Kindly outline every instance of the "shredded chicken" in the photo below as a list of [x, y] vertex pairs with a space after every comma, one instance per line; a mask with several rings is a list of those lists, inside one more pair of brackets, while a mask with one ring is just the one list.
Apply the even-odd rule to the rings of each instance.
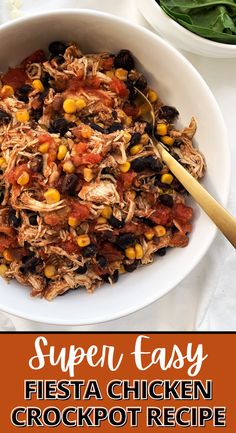
[[[167, 252], [169, 247], [186, 247], [192, 227], [193, 210], [185, 202], [184, 189], [174, 177], [166, 184], [164, 175], [170, 174], [148, 134], [149, 125], [138, 117], [138, 108], [134, 102], [134, 86], [142, 85], [143, 92], [147, 94], [146, 78], [135, 67], [129, 68], [135, 63], [130, 52], [122, 49], [116, 56], [108, 53], [83, 54], [75, 43], [64, 43], [55, 41], [49, 48], [50, 54], [48, 59], [42, 49], [38, 50], [16, 67], [0, 75], [0, 264], [5, 277], [10, 280], [14, 278], [22, 285], [31, 286], [31, 295], [42, 297], [50, 301], [72, 289], [85, 289], [91, 293], [104, 282], [116, 283], [120, 272], [132, 272], [137, 266], [146, 265]], [[193, 117], [188, 127], [176, 131], [174, 124], [178, 111], [173, 107], [164, 106], [159, 98], [153, 105], [157, 122], [166, 123], [168, 135], [175, 140], [170, 151], [196, 179], [204, 175], [206, 168], [204, 157], [194, 145], [194, 136], [197, 125]]]

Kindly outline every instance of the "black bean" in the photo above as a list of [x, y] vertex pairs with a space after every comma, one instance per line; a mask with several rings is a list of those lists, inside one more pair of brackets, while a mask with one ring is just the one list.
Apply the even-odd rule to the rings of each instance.
[[153, 227], [157, 224], [155, 223], [151, 220], [147, 218], [143, 217], [141, 218], [140, 218], [144, 224], [150, 227]]
[[31, 225], [36, 226], [38, 225], [37, 219], [38, 215], [35, 213], [29, 216], [29, 221]]
[[50, 80], [52, 80], [52, 78], [48, 72], [44, 71], [43, 71], [40, 78], [42, 83], [44, 86], [45, 87], [49, 87], [50, 83]]
[[125, 226], [125, 222], [121, 220], [119, 220], [115, 217], [112, 215], [108, 220], [109, 224], [114, 228], [120, 229], [124, 227]]
[[43, 167], [43, 156], [41, 155], [36, 155], [30, 163], [30, 169], [35, 173], [40, 173], [42, 171]]
[[56, 133], [60, 133], [61, 136], [64, 136], [69, 129], [70, 127], [70, 122], [63, 118], [57, 118], [53, 120], [50, 125], [49, 132]]
[[112, 277], [112, 282], [115, 283], [118, 281], [119, 277], [119, 271], [116, 269], [113, 274]]
[[178, 110], [174, 107], [170, 106], [162, 106], [160, 109], [159, 113], [159, 117], [165, 119], [170, 123], [173, 123], [175, 119], [179, 114]]
[[129, 101], [132, 102], [134, 101], [136, 94], [136, 92], [134, 86], [134, 82], [130, 80], [128, 80], [126, 84], [126, 86], [129, 91]]
[[147, 169], [150, 169], [154, 171], [159, 172], [162, 170], [163, 166], [161, 162], [157, 159], [151, 156], [147, 156], [149, 157], [143, 157], [137, 158], [134, 160], [133, 160], [131, 164], [132, 168], [135, 172], [139, 172], [143, 171]]
[[119, 277], [119, 271], [117, 270], [116, 269], [112, 275], [111, 275], [108, 273], [102, 275], [102, 278], [104, 282], [110, 283], [113, 282], [111, 283], [116, 283], [118, 281]]
[[80, 266], [80, 267], [76, 269], [76, 273], [80, 275], [85, 274], [87, 270], [87, 267], [85, 263], [84, 266]]
[[28, 94], [33, 90], [31, 86], [27, 84], [25, 84], [17, 90], [17, 98], [21, 101], [27, 103], [29, 101]]
[[116, 241], [116, 245], [117, 244], [119, 248], [124, 249], [130, 246], [134, 243], [135, 239], [135, 236], [133, 234], [129, 233], [124, 233], [120, 235], [119, 235]]
[[37, 122], [38, 122], [41, 117], [42, 117], [43, 113], [43, 109], [41, 106], [40, 108], [34, 109], [31, 110], [31, 118]]
[[137, 87], [140, 91], [144, 91], [146, 89], [147, 85], [147, 81], [143, 74], [141, 74], [139, 78], [135, 81], [135, 87]]
[[11, 120], [11, 116], [9, 114], [2, 110], [0, 110], [0, 125], [6, 124], [10, 122]]
[[72, 195], [74, 194], [79, 181], [78, 175], [74, 174], [66, 174], [62, 182], [62, 194]]
[[116, 111], [114, 110], [112, 110], [112, 115], [113, 119], [117, 119], [118, 115]]
[[174, 204], [173, 197], [171, 195], [167, 194], [164, 194], [160, 195], [159, 199], [162, 204], [168, 207], [172, 208]]
[[125, 271], [130, 273], [136, 270], [138, 266], [138, 262], [139, 264], [138, 260], [135, 260], [133, 263], [129, 264], [124, 264], [124, 267]]
[[25, 258], [24, 262], [21, 267], [21, 272], [26, 273], [31, 273], [35, 272], [36, 267], [42, 263], [41, 259], [36, 257], [25, 257], [24, 260]]
[[94, 123], [90, 123], [90, 126], [92, 129], [102, 133], [104, 133], [104, 128], [103, 128], [100, 126]]
[[108, 263], [106, 257], [102, 256], [104, 255], [99, 255], [99, 253], [96, 257], [97, 262], [100, 267], [102, 268], [106, 267]]
[[48, 95], [49, 89], [46, 89], [46, 90], [39, 94], [38, 98], [41, 103], [42, 103], [47, 96]]
[[166, 247], [162, 247], [164, 248], [161, 248], [155, 252], [155, 255], [162, 256], [164, 256], [166, 253], [167, 248]]
[[4, 189], [0, 189], [0, 202], [1, 204], [4, 199], [5, 190]]
[[97, 246], [95, 244], [91, 244], [87, 246], [82, 248], [81, 251], [83, 257], [88, 258], [93, 257], [97, 252]]
[[49, 44], [48, 49], [51, 53], [55, 55], [64, 54], [65, 50], [66, 50], [66, 46], [63, 42], [59, 41], [53, 41], [53, 42]]
[[22, 220], [21, 222], [21, 217], [17, 217], [16, 215], [16, 211], [12, 208], [10, 208], [8, 212], [8, 220], [9, 224], [15, 228], [18, 228], [21, 224]]
[[117, 122], [115, 122], [110, 126], [108, 128], [109, 133], [116, 132], [114, 131], [122, 130], [123, 128], [122, 124]]
[[139, 143], [141, 139], [141, 134], [138, 132], [134, 133], [133, 133], [131, 138], [130, 143], [131, 146], [135, 145]]
[[147, 123], [145, 127], [145, 131], [148, 135], [152, 135], [153, 131], [153, 124], [151, 123]]
[[54, 57], [53, 58], [55, 62], [59, 65], [63, 64], [65, 61], [65, 59], [63, 55], [59, 54], [60, 55], [57, 55]]
[[145, 157], [146, 163], [147, 168], [149, 168], [154, 171], [159, 172], [163, 169], [163, 166], [160, 160], [155, 158], [151, 156]]
[[115, 55], [114, 64], [115, 68], [121, 68], [125, 69], [129, 71], [133, 69], [135, 65], [134, 60], [129, 50], [125, 49], [122, 49], [117, 55], [116, 57]]

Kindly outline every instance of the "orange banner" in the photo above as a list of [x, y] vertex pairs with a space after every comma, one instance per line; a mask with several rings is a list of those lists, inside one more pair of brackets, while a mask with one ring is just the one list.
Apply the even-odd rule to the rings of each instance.
[[235, 389], [236, 381], [234, 372], [235, 364], [234, 351], [236, 340], [236, 334], [169, 334], [145, 333], [141, 334], [87, 333], [13, 334], [0, 334], [1, 342], [1, 396], [0, 423], [2, 432], [14, 433], [20, 429], [31, 432], [42, 431], [48, 432], [53, 427], [57, 433], [65, 433], [69, 427], [73, 431], [92, 431], [100, 429], [104, 432], [113, 432], [118, 428], [125, 432], [136, 431], [146, 432], [153, 428], [161, 432], [165, 429], [174, 429], [178, 432], [185, 432], [187, 426], [192, 432], [200, 431], [213, 432], [217, 430], [231, 433], [236, 431], [235, 410]]

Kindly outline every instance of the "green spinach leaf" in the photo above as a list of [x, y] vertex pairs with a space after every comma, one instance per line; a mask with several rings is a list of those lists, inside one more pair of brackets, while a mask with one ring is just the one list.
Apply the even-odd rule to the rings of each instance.
[[219, 42], [232, 44], [236, 44], [236, 0], [226, 0], [222, 1], [216, 0], [160, 0], [159, 3], [161, 7], [170, 17], [189, 30], [203, 37]]

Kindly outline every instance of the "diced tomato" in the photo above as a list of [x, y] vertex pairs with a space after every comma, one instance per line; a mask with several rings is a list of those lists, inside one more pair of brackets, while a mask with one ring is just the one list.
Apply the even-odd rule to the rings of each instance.
[[66, 207], [59, 210], [51, 212], [45, 215], [44, 219], [45, 223], [51, 226], [59, 226], [61, 227], [67, 224], [68, 222], [68, 217], [70, 213], [70, 207]]
[[183, 223], [186, 223], [191, 221], [193, 217], [193, 210], [192, 208], [180, 203], [176, 204], [175, 204], [173, 208], [173, 217], [179, 221]]
[[172, 247], [186, 247], [188, 245], [189, 241], [189, 240], [188, 236], [184, 234], [179, 232], [180, 233], [175, 233], [170, 241], [169, 246]]
[[143, 224], [142, 223], [136, 224], [132, 222], [128, 222], [130, 223], [126, 223], [124, 227], [118, 231], [121, 233], [132, 233], [137, 235], [138, 236], [142, 234], [146, 231], [147, 231], [147, 227]]
[[100, 250], [102, 251], [102, 255], [109, 261], [107, 262], [112, 262], [117, 260], [121, 260], [123, 256], [121, 252], [115, 248], [112, 244], [107, 242], [107, 243], [101, 245], [101, 246]]
[[16, 184], [17, 182], [17, 180], [21, 174], [25, 171], [30, 174], [30, 170], [28, 169], [27, 164], [22, 164], [18, 166], [17, 166], [11, 170], [9, 172], [6, 176], [6, 180], [11, 184]]
[[123, 110], [126, 114], [128, 116], [134, 116], [134, 117], [138, 115], [139, 109], [138, 107], [130, 105], [128, 105], [124, 107]]
[[86, 80], [86, 85], [87, 87], [91, 87], [97, 89], [99, 88], [101, 84], [101, 80], [100, 78], [96, 76], [91, 76], [93, 77], [88, 77]]
[[104, 71], [107, 71], [112, 69], [113, 67], [114, 62], [114, 58], [113, 57], [109, 57], [105, 59], [102, 59], [101, 62], [101, 66]]
[[23, 60], [21, 64], [22, 64], [23, 67], [25, 67], [29, 64], [34, 63], [41, 63], [45, 61], [46, 60], [46, 56], [44, 51], [41, 49], [39, 49]]
[[88, 207], [85, 205], [83, 205], [74, 200], [71, 200], [70, 207], [71, 205], [71, 210], [70, 215], [74, 217], [80, 221], [80, 222], [87, 219], [89, 215], [90, 212]]
[[5, 250], [3, 249], [9, 248], [11, 244], [16, 243], [16, 240], [15, 239], [11, 237], [7, 237], [6, 235], [2, 234], [0, 234], [0, 252], [2, 252]]
[[11, 86], [16, 90], [23, 86], [25, 83], [29, 81], [28, 77], [24, 70], [21, 68], [11, 68], [3, 75], [2, 80], [3, 84], [7, 84]]
[[77, 155], [72, 158], [72, 160], [75, 166], [77, 167], [81, 165], [92, 164], [92, 165], [95, 164], [99, 163], [102, 159], [102, 156], [98, 154], [88, 153], [83, 154], [85, 155]]
[[[75, 144], [73, 148], [78, 155], [84, 154], [87, 150], [87, 143], [83, 142], [78, 142], [80, 143]], [[74, 129], [73, 132], [74, 134]], [[77, 129], [76, 127], [75, 129]]]
[[150, 217], [150, 218], [153, 222], [157, 224], [164, 225], [164, 226], [171, 223], [172, 217], [172, 212], [171, 208], [169, 208], [161, 204], [158, 204], [155, 211]]
[[131, 170], [128, 171], [130, 172], [125, 173], [121, 173], [119, 176], [119, 180], [120, 180], [123, 186], [123, 189], [126, 190], [130, 188], [132, 184], [134, 179], [135, 179], [137, 175], [138, 174]]
[[8, 226], [2, 225], [0, 227], [0, 233], [1, 233], [8, 236], [13, 237], [15, 234], [15, 232], [13, 228]]
[[128, 96], [129, 92], [124, 82], [120, 80], [116, 77], [113, 77], [111, 82], [109, 83], [110, 89], [119, 95], [119, 96], [124, 98]]
[[38, 136], [38, 141], [41, 145], [41, 143], [49, 142], [53, 140], [51, 136], [50, 135], [45, 133], [46, 134], [42, 134]]
[[76, 243], [76, 241], [74, 240], [67, 240], [69, 241], [62, 242], [61, 247], [63, 249], [69, 254], [77, 253], [78, 254], [80, 253], [80, 249]]

